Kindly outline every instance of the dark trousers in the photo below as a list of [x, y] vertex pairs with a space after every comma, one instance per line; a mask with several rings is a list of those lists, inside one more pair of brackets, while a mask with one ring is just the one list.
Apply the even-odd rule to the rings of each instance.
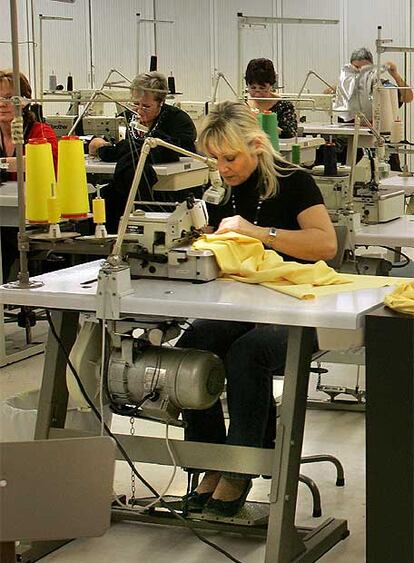
[[182, 414], [187, 426], [185, 436], [186, 440], [256, 447], [273, 447], [276, 430], [276, 408], [273, 396], [272, 378], [278, 374], [283, 374], [286, 359], [287, 343], [287, 327], [274, 325], [257, 325], [250, 323], [197, 320], [178, 342], [177, 346], [211, 351], [218, 355], [225, 363], [227, 386], [227, 398], [230, 422], [227, 436], [221, 404], [220, 400], [207, 410], [187, 410]]

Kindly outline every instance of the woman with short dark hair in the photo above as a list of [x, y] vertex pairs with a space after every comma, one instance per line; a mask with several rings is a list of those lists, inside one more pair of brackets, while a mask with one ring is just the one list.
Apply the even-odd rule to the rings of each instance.
[[293, 104], [290, 101], [282, 99], [274, 89], [276, 81], [276, 74], [273, 63], [270, 59], [263, 58], [251, 59], [246, 68], [245, 79], [249, 96], [248, 103], [251, 108], [257, 111], [270, 111], [276, 114], [278, 120], [279, 134], [281, 138], [291, 138], [297, 135], [297, 118]]

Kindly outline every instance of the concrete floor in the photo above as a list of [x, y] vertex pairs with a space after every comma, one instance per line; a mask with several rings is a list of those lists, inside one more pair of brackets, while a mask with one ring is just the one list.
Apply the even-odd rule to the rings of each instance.
[[[301, 471], [316, 481], [321, 491], [323, 514], [322, 518], [312, 518], [311, 496], [306, 486], [300, 483], [297, 513], [297, 524], [308, 526], [318, 525], [328, 516], [347, 519], [351, 535], [319, 560], [324, 563], [361, 563], [365, 561], [365, 478], [364, 413], [307, 410], [303, 455], [327, 453], [338, 456], [345, 468], [346, 486], [342, 488], [335, 487], [335, 471], [333, 465], [324, 463], [303, 466]], [[141, 562], [161, 563], [168, 559], [182, 563], [220, 562], [225, 560], [224, 556], [202, 543], [187, 530], [178, 528], [137, 523], [117, 523], [102, 537], [75, 540], [42, 560], [46, 562], [70, 563]], [[15, 394], [39, 387], [44, 355], [40, 355], [0, 369], [0, 400]], [[204, 535], [228, 551], [243, 563], [256, 563], [264, 560], [264, 541], [235, 535], [204, 531]], [[137, 464], [139, 471], [158, 490], [163, 490], [171, 474], [171, 467]], [[356, 381], [358, 369], [354, 366], [330, 365], [329, 382], [353, 385]], [[130, 496], [131, 486], [129, 469], [124, 462], [117, 462], [114, 491]], [[270, 481], [257, 478], [249, 496], [251, 500], [266, 501], [270, 486]], [[143, 435], [164, 436], [164, 427], [156, 423], [136, 421], [136, 431]], [[186, 488], [186, 474], [179, 469], [170, 490], [170, 494], [183, 495]], [[129, 433], [129, 418], [114, 416], [111, 428], [118, 433]], [[147, 490], [138, 482], [136, 496], [147, 496]], [[180, 437], [182, 430], [172, 428], [171, 437]], [[311, 379], [310, 395], [315, 396], [315, 380]], [[359, 371], [359, 382], [363, 386], [363, 370]]]

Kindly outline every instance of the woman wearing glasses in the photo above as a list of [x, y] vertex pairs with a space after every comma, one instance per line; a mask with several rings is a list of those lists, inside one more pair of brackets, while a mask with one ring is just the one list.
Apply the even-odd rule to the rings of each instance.
[[[13, 95], [13, 72], [10, 70], [0, 70], [0, 158], [5, 160], [8, 165], [7, 173], [2, 171], [1, 180], [11, 180], [15, 179], [16, 166], [15, 147], [12, 138], [12, 122], [15, 116], [15, 110], [11, 99]], [[23, 120], [24, 142], [27, 143], [29, 139], [44, 138], [51, 144], [53, 157], [56, 169], [57, 161], [58, 146], [56, 136], [52, 128], [47, 124], [42, 121], [39, 115], [39, 106], [33, 106], [28, 103], [23, 106], [22, 112]], [[20, 74], [20, 92], [22, 97], [29, 99], [32, 97], [32, 91], [28, 80], [24, 74]]]
[[[194, 124], [189, 115], [179, 108], [164, 103], [168, 92], [167, 77], [157, 72], [149, 72], [138, 75], [131, 84], [132, 103], [138, 119], [130, 122], [126, 139], [114, 145], [101, 139], [92, 140], [89, 149], [89, 154], [95, 154], [103, 160], [117, 163], [112, 181], [103, 192], [106, 202], [107, 231], [113, 233], [117, 231], [119, 219], [123, 214], [143, 142], [147, 136], [156, 137], [183, 148], [192, 152], [196, 152], [195, 144], [196, 132]], [[174, 197], [173, 201], [180, 200], [188, 195], [187, 190], [183, 190], [178, 193], [173, 192], [159, 192], [153, 193], [152, 186], [157, 182], [157, 177], [151, 165], [156, 164], [178, 161], [180, 156], [177, 152], [158, 146], [150, 151], [138, 189], [136, 200], [147, 201], [152, 201], [156, 199], [166, 201]], [[146, 127], [146, 133], [140, 130], [139, 125]]]
[[[272, 61], [265, 58], [251, 59], [246, 68], [245, 79], [249, 98], [248, 103], [252, 109], [260, 111], [270, 111], [277, 114], [279, 130], [279, 136], [282, 138], [291, 138], [295, 136], [297, 132], [297, 119], [294, 107], [290, 101], [282, 99], [274, 90], [274, 86], [276, 82], [276, 73]], [[266, 101], [259, 98], [268, 98]]]
[[[14, 93], [13, 71], [9, 70], [0, 70], [0, 161], [8, 165], [8, 169], [0, 169], [0, 181], [11, 181], [16, 180], [16, 165], [15, 146], [12, 136], [12, 123], [15, 116], [15, 109], [11, 99]], [[40, 106], [34, 106], [27, 102], [22, 107], [24, 144], [31, 139], [45, 138], [51, 144], [55, 170], [57, 166], [58, 142], [53, 129], [41, 119]], [[8, 226], [1, 227], [3, 282], [10, 281], [15, 277], [12, 267], [19, 255], [17, 245], [17, 228]], [[20, 74], [20, 93], [22, 97], [30, 100], [33, 94], [28, 80], [24, 74]]]
[[[128, 138], [114, 145], [100, 138], [93, 139], [89, 146], [89, 154], [93, 156], [97, 155], [103, 160], [113, 162], [118, 161], [120, 157], [134, 149], [139, 152], [142, 143], [146, 136], [158, 137], [195, 153], [196, 130], [193, 122], [188, 114], [179, 108], [164, 103], [168, 93], [167, 78], [163, 75], [155, 71], [138, 75], [131, 84], [132, 109], [137, 112], [137, 119], [132, 119], [128, 128]], [[179, 159], [179, 154], [158, 146], [150, 152], [150, 159], [152, 163], [158, 163], [173, 162]], [[149, 129], [146, 134], [139, 130], [139, 124]]]

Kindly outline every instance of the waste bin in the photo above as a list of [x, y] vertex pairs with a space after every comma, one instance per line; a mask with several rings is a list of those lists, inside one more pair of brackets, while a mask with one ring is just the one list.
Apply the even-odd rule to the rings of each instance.
[[[34, 436], [39, 398], [40, 390], [32, 390], [9, 397], [0, 403], [0, 441], [4, 442], [25, 441], [33, 440]], [[69, 405], [68, 411], [66, 417], [65, 428], [68, 428], [92, 432], [99, 436], [100, 432], [100, 422], [91, 410], [81, 410]], [[112, 414], [108, 406], [104, 406], [104, 419], [107, 425], [110, 426]]]

